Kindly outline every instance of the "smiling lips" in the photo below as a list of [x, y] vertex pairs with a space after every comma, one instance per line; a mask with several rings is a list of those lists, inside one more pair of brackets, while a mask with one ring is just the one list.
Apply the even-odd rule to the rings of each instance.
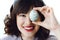
[[35, 26], [24, 26], [24, 29], [29, 32], [32, 31], [33, 31], [34, 27]]

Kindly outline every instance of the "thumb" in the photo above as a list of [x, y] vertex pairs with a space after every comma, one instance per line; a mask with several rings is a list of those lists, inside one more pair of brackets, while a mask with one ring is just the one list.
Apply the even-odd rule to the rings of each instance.
[[43, 23], [41, 22], [31, 22], [36, 25], [43, 26]]

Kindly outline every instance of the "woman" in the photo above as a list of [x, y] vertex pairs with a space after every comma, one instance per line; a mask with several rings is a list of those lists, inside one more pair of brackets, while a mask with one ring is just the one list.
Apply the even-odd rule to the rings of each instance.
[[[60, 32], [59, 32], [60, 28], [59, 28], [60, 27], [54, 16], [52, 8], [49, 7], [45, 5], [44, 2], [42, 0], [16, 0], [13, 5], [11, 6], [11, 9], [10, 9], [10, 17], [8, 15], [7, 18], [4, 20], [4, 23], [5, 23], [5, 29], [4, 30], [5, 30], [5, 33], [8, 34], [8, 36], [0, 40], [60, 40], [59, 36], [60, 37], [60, 34], [59, 34]], [[34, 10], [37, 11], [39, 15], [39, 19], [37, 21], [32, 21], [32, 20], [30, 20], [29, 15], [30, 14], [31, 10]], [[56, 35], [55, 36], [51, 36], [49, 35], [50, 31], [53, 31]], [[57, 36], [55, 37], [55, 36]], [[57, 38], [57, 39], [56, 39]]]

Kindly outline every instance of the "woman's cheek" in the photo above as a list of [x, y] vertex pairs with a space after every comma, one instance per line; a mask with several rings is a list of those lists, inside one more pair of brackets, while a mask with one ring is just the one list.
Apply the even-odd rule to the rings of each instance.
[[25, 20], [25, 18], [20, 18], [22, 17], [18, 18], [17, 19], [17, 25], [21, 25], [20, 26], [24, 24]]

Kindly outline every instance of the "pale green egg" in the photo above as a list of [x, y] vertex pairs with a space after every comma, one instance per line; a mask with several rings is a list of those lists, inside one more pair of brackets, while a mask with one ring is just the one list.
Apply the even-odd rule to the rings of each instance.
[[31, 21], [36, 21], [38, 19], [39, 15], [37, 11], [33, 10], [31, 11], [29, 16]]

